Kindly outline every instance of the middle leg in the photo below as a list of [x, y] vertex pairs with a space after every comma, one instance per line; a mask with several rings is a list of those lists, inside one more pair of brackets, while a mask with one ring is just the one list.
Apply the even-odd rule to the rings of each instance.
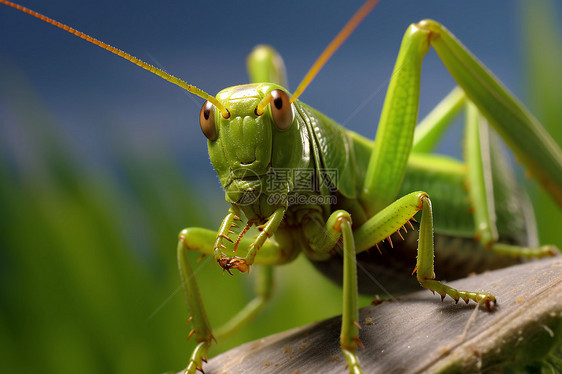
[[356, 245], [356, 252], [359, 253], [373, 247], [408, 223], [418, 211], [422, 210], [422, 215], [419, 227], [419, 234], [417, 264], [414, 270], [417, 274], [417, 279], [422, 286], [441, 295], [442, 299], [447, 295], [451, 296], [455, 301], [462, 299], [466, 302], [473, 300], [477, 302], [484, 301], [489, 307], [491, 302], [495, 302], [495, 297], [488, 293], [457, 290], [446, 285], [439, 281], [435, 280], [434, 264], [433, 221], [431, 202], [427, 193], [419, 191], [409, 194], [399, 199], [378, 213], [354, 231], [354, 237]]
[[343, 300], [342, 321], [340, 337], [340, 346], [346, 360], [350, 374], [363, 374], [356, 352], [357, 346], [362, 347], [359, 337], [358, 287], [356, 257], [356, 251], [350, 214], [342, 209], [332, 213], [325, 224], [321, 224], [319, 219], [307, 221], [305, 232], [310, 249], [320, 258], [332, 252], [335, 248], [340, 247], [343, 257]]

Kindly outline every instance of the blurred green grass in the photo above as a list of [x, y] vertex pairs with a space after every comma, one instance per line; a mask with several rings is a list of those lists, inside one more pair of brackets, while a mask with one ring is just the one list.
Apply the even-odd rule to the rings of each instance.
[[[531, 110], [562, 148], [562, 29], [556, 18], [555, 3], [551, 1], [532, 2], [522, 1], [521, 6], [522, 24], [523, 56], [525, 63], [525, 74], [528, 91], [528, 98], [526, 98]], [[546, 243], [556, 243], [562, 250], [562, 234], [559, 227], [562, 216], [558, 204], [547, 194], [537, 188], [536, 184], [528, 184], [535, 202], [537, 221], [541, 240]]]
[[[217, 227], [219, 223], [209, 217], [220, 216], [225, 212], [209, 213], [207, 203], [182, 175], [180, 167], [164, 147], [149, 153], [134, 147], [123, 138], [114, 138], [116, 152], [108, 157], [114, 165], [109, 169], [93, 163], [76, 150], [24, 77], [14, 67], [0, 70], [0, 82], [15, 80], [14, 84], [0, 85], [0, 102], [6, 114], [1, 120], [17, 134], [18, 144], [0, 143], [0, 221], [0, 371], [7, 372], [71, 373], [79, 370], [83, 372], [152, 373], [180, 369], [186, 362], [194, 342], [187, 342], [186, 310], [177, 272], [175, 249], [178, 231], [187, 226]], [[214, 349], [213, 354], [253, 339], [340, 313], [341, 291], [319, 275], [305, 260], [300, 259], [293, 265], [281, 267], [276, 275], [273, 299], [256, 321]], [[531, 109], [560, 141], [562, 116], [560, 102], [562, 84], [560, 31], [551, 29], [556, 23], [547, 19], [555, 12], [524, 2], [523, 33], [526, 38]], [[195, 268], [212, 325], [218, 326], [253, 297], [251, 276], [224, 276], [213, 261], [202, 260]], [[562, 244], [562, 235], [558, 229], [560, 208], [538, 192], [537, 217], [543, 242]], [[21, 87], [17, 92], [4, 92], [3, 86]]]

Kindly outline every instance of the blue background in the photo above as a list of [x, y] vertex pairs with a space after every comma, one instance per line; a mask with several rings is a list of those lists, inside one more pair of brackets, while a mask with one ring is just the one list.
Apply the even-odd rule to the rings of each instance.
[[[280, 51], [286, 62], [291, 89], [295, 88], [315, 59], [362, 2], [290, 1], [277, 2], [131, 1], [26, 1], [22, 4], [48, 15], [164, 69], [213, 94], [225, 87], [246, 82], [245, 59], [252, 47], [260, 43], [269, 43]], [[206, 190], [209, 183], [219, 197], [220, 189], [207, 160], [206, 143], [197, 123], [202, 100], [86, 42], [14, 10], [3, 7], [0, 12], [0, 63], [19, 67], [74, 143], [76, 152], [107, 166], [107, 150], [124, 137], [147, 151], [166, 148], [182, 163], [188, 176]], [[313, 81], [301, 99], [353, 130], [373, 139], [388, 80], [403, 33], [409, 24], [425, 18], [433, 18], [443, 23], [467, 46], [522, 100], [526, 102], [525, 83], [521, 74], [523, 68], [519, 3], [511, 1], [485, 1], [455, 2], [410, 0], [406, 1], [382, 1]], [[433, 51], [424, 62], [420, 115], [427, 113], [454, 85]], [[3, 137], [19, 148], [17, 131], [3, 128]], [[458, 137], [449, 137], [445, 150], [458, 154]], [[369, 97], [373, 98], [356, 113], [357, 108]]]

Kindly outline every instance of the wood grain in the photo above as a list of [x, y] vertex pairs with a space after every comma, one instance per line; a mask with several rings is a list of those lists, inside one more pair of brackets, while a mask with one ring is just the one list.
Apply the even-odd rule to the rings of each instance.
[[[395, 300], [365, 307], [360, 310], [361, 340], [366, 347], [359, 350], [359, 357], [366, 373], [401, 373], [478, 372], [508, 364], [528, 363], [535, 359], [539, 359], [551, 349], [562, 344], [562, 255], [490, 272], [452, 282], [451, 286], [461, 289], [488, 291], [498, 296], [498, 304], [491, 313], [481, 306], [477, 311], [473, 302], [467, 305], [462, 301], [456, 305], [449, 297], [442, 303], [439, 296], [425, 290], [406, 295]], [[215, 357], [204, 367], [205, 373], [346, 373], [345, 361], [339, 350], [340, 317], [336, 317], [310, 325], [294, 329], [242, 345]]]

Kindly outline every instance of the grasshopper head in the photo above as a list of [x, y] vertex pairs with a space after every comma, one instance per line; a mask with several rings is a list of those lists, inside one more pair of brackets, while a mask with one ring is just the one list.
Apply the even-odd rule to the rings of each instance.
[[303, 158], [309, 159], [308, 139], [303, 141], [301, 132], [306, 128], [303, 119], [298, 114], [294, 104], [290, 103], [288, 93], [281, 87], [271, 83], [261, 83], [236, 86], [224, 89], [216, 95], [217, 99], [228, 111], [230, 117], [226, 118], [209, 102], [205, 102], [201, 110], [200, 121], [203, 132], [208, 139], [208, 148], [211, 161], [226, 192], [226, 200], [232, 203], [242, 204], [241, 200], [251, 192], [256, 199], [261, 194], [269, 192], [288, 192], [289, 185], [276, 184], [276, 189], [285, 189], [277, 191], [270, 191], [266, 181], [276, 170], [298, 166]]

